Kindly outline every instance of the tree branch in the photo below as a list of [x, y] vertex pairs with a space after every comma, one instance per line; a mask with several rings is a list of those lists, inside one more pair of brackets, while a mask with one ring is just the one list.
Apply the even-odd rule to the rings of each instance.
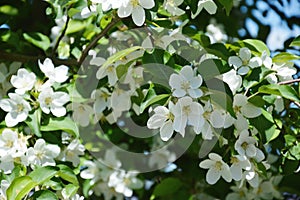
[[282, 85], [286, 85], [295, 83], [300, 82], [300, 77], [299, 79], [296, 79], [285, 81], [280, 82], [277, 84]]
[[66, 30], [67, 30], [70, 19], [69, 15], [67, 15], [67, 18], [64, 28], [56, 42], [55, 45], [52, 50], [51, 57], [54, 57], [56, 51], [58, 47], [60, 42], [63, 38], [65, 36]]
[[[37, 56], [28, 55], [24, 55], [16, 53], [9, 53], [4, 51], [0, 51], [0, 60], [3, 61], [15, 61], [24, 63], [29, 62], [36, 62], [39, 60], [43, 60], [48, 57], [39, 55]], [[56, 65], [63, 65], [74, 66], [78, 66], [78, 61], [77, 63], [76, 59], [64, 59], [52, 58], [53, 63]]]
[[80, 58], [79, 58], [78, 63], [79, 67], [83, 62], [84, 60], [87, 56], [90, 49], [94, 48], [97, 44], [98, 41], [107, 34], [110, 29], [117, 23], [120, 21], [120, 18], [116, 18], [109, 24], [97, 35], [95, 37], [91, 42], [83, 51]]

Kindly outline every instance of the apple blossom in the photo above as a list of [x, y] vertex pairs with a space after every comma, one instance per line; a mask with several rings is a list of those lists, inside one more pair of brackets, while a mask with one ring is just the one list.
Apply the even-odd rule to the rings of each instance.
[[23, 68], [18, 70], [17, 75], [13, 75], [11, 78], [11, 84], [16, 88], [15, 92], [18, 94], [22, 95], [27, 91], [31, 90], [33, 87], [36, 81], [36, 76], [33, 72], [29, 72], [25, 69]]
[[244, 47], [239, 50], [239, 55], [237, 56], [233, 56], [229, 57], [228, 62], [231, 66], [232, 65], [239, 75], [246, 75], [249, 71], [249, 70], [257, 67], [262, 65], [262, 61], [261, 58], [257, 57], [252, 57], [251, 59], [251, 51], [246, 47]]
[[90, 117], [93, 112], [93, 110], [90, 106], [86, 104], [73, 102], [72, 104], [72, 108], [73, 112], [72, 117], [76, 123], [77, 122], [80, 126], [84, 127], [88, 126], [88, 125], [90, 121]]
[[196, 18], [202, 10], [204, 8], [210, 15], [215, 14], [217, 10], [217, 6], [213, 0], [199, 0], [198, 3], [198, 8], [195, 14], [192, 13], [191, 18], [192, 16], [192, 19]]
[[242, 176], [243, 170], [250, 170], [251, 168], [251, 164], [247, 157], [239, 155], [236, 155], [231, 157], [231, 161], [232, 165], [231, 164], [230, 169], [232, 176], [233, 180], [238, 181], [242, 179]]
[[133, 22], [138, 26], [142, 26], [145, 21], [145, 10], [143, 9], [150, 9], [154, 7], [155, 5], [155, 4], [154, 0], [127, 0], [125, 4], [120, 6], [118, 10], [118, 15], [120, 18], [124, 18], [129, 16], [132, 15]]
[[64, 65], [61, 65], [57, 67], [54, 67], [54, 65], [51, 59], [50, 58], [46, 58], [42, 64], [39, 59], [38, 63], [40, 68], [40, 69], [45, 75], [49, 80], [48, 80], [51, 85], [55, 82], [60, 83], [61, 83], [65, 82], [68, 78], [68, 67]]
[[159, 106], [154, 109], [155, 114], [150, 117], [147, 123], [147, 127], [150, 129], [155, 129], [160, 128], [160, 134], [161, 138], [163, 141], [167, 141], [172, 137], [174, 130], [173, 126], [174, 116], [172, 112], [174, 105], [170, 100], [169, 105], [169, 109], [163, 106]]
[[113, 187], [115, 190], [117, 192], [122, 194], [126, 197], [131, 197], [133, 193], [132, 189], [138, 189], [142, 187], [143, 186], [143, 182], [137, 178], [135, 177], [139, 174], [138, 173], [137, 171], [132, 171], [126, 172], [123, 170], [119, 171], [116, 171], [111, 174], [109, 178], [108, 185], [109, 187]]
[[169, 80], [169, 84], [172, 88], [173, 92], [173, 96], [178, 97], [182, 97], [186, 95], [188, 95], [192, 97], [193, 98], [197, 98], [201, 97], [204, 93], [198, 88], [201, 86], [202, 82], [202, 78], [200, 75], [196, 76], [194, 71], [193, 71], [192, 67], [188, 66], [184, 66], [179, 73], [180, 74], [173, 74], [171, 75]]
[[34, 147], [30, 147], [27, 152], [26, 155], [25, 159], [27, 159], [28, 164], [38, 165], [43, 166], [55, 166], [55, 163], [54, 158], [55, 158], [59, 155], [60, 151], [60, 150], [59, 146], [52, 144], [46, 144], [45, 140], [43, 139], [39, 139], [35, 142]]
[[80, 143], [78, 139], [74, 139], [61, 153], [60, 158], [62, 161], [68, 161], [72, 162], [73, 166], [75, 167], [79, 165], [80, 161], [80, 160], [79, 156], [84, 155], [85, 147], [81, 144]]
[[66, 108], [62, 106], [67, 103], [70, 99], [69, 95], [67, 93], [63, 92], [54, 92], [52, 88], [46, 88], [40, 93], [38, 97], [38, 101], [43, 112], [47, 114], [48, 114], [51, 112], [54, 116], [59, 117], [64, 116], [66, 113]]
[[176, 103], [172, 112], [174, 116], [173, 129], [178, 132], [184, 137], [185, 133], [185, 128], [188, 124], [189, 125], [193, 126], [194, 128], [195, 133], [198, 134], [200, 133], [203, 127], [204, 123], [204, 119], [203, 115], [204, 111], [202, 105], [198, 103], [193, 101], [191, 97], [186, 96], [179, 99], [177, 103]]
[[23, 97], [17, 94], [13, 93], [8, 93], [9, 99], [4, 99], [0, 100], [0, 108], [6, 112], [8, 112], [5, 118], [6, 125], [9, 127], [12, 127], [16, 125], [20, 122], [22, 122], [26, 120], [31, 109], [30, 104], [26, 101], [23, 98]]
[[222, 160], [222, 157], [215, 153], [211, 153], [207, 156], [210, 158], [203, 161], [198, 165], [202, 168], [207, 169], [209, 169], [206, 175], [206, 180], [209, 184], [213, 185], [214, 184], [222, 177], [225, 181], [230, 182], [232, 181], [232, 178], [229, 166]]
[[185, 11], [177, 7], [179, 6], [185, 1], [183, 0], [165, 0], [163, 4], [163, 6], [171, 15], [175, 16], [179, 16], [184, 14], [185, 12]]

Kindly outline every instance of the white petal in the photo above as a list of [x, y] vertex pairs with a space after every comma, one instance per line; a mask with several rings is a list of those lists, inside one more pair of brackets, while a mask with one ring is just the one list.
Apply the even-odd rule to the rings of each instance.
[[182, 97], [186, 95], [186, 91], [182, 89], [175, 89], [172, 94], [174, 97]]
[[192, 80], [194, 77], [194, 73], [192, 67], [188, 66], [184, 66], [179, 73], [181, 75], [187, 80]]
[[188, 94], [193, 98], [198, 98], [202, 96], [203, 94], [202, 90], [198, 89], [188, 89]]
[[234, 96], [233, 105], [236, 106], [242, 106], [242, 107], [247, 104], [247, 97], [241, 94], [238, 94]]
[[144, 24], [145, 20], [145, 13], [144, 9], [140, 6], [136, 6], [138, 7], [133, 8], [132, 13], [132, 18], [134, 23], [138, 26], [142, 26]]
[[14, 119], [10, 113], [8, 113], [5, 118], [6, 125], [9, 127], [12, 127], [18, 124], [18, 122], [15, 118]]
[[253, 105], [254, 104], [248, 103], [246, 105], [241, 108], [241, 111], [244, 116], [248, 118], [254, 118], [259, 116], [259, 114], [260, 116], [262, 112], [260, 108]]
[[256, 154], [256, 150], [257, 148], [252, 144], [253, 145], [248, 145], [248, 146], [246, 150], [246, 155], [251, 158], [255, 156]]
[[120, 18], [124, 18], [130, 16], [132, 12], [133, 8], [131, 4], [127, 5], [126, 7], [122, 6], [118, 9], [118, 15]]
[[161, 138], [163, 141], [167, 141], [172, 137], [173, 133], [173, 127], [172, 127], [173, 125], [171, 121], [169, 120], [168, 122], [164, 123], [160, 130], [160, 134]]
[[261, 58], [257, 57], [252, 57], [254, 58], [251, 58], [248, 65], [252, 68], [254, 68], [258, 67], [262, 65], [262, 61]]
[[59, 83], [61, 83], [65, 82], [68, 78], [67, 74], [68, 72], [68, 67], [64, 65], [60, 65], [62, 66], [57, 67], [54, 69], [55, 77], [55, 81]]
[[211, 113], [210, 117], [210, 121], [213, 127], [218, 128], [222, 128], [224, 125], [225, 119], [225, 115], [222, 115], [221, 111], [217, 110], [215, 110]]
[[231, 65], [233, 65], [235, 68], [236, 69], [240, 67], [241, 65], [242, 67], [242, 60], [237, 56], [233, 56], [229, 57], [228, 63]]
[[55, 108], [51, 108], [51, 111], [53, 115], [57, 117], [61, 117], [65, 115], [66, 113], [66, 109], [63, 107], [53, 107]]
[[177, 74], [172, 74], [170, 77], [169, 81], [169, 85], [173, 88], [181, 88], [181, 84], [182, 80], [181, 76], [180, 76]]
[[237, 72], [237, 73], [241, 75], [245, 75], [249, 72], [250, 68], [247, 66], [243, 66], [239, 68]]
[[42, 72], [47, 76], [49, 71], [53, 71], [54, 70], [54, 66], [52, 60], [48, 58], [45, 59], [43, 65], [40, 61], [39, 59], [38, 63], [39, 61], [39, 66]]
[[232, 174], [232, 178], [236, 181], [240, 181], [242, 178], [242, 171], [241, 167], [240, 167], [236, 165], [232, 165], [230, 168], [231, 174]]
[[214, 161], [207, 159], [205, 160], [201, 162], [200, 161], [199, 167], [206, 169], [208, 169], [212, 167], [215, 163]]
[[155, 4], [154, 0], [139, 0], [140, 5], [144, 8], [149, 9], [153, 8], [155, 5]]
[[243, 61], [249, 61], [251, 57], [251, 51], [246, 47], [242, 47], [244, 48], [241, 48], [239, 52], [239, 56], [242, 60]]
[[214, 168], [210, 168], [207, 173], [206, 176], [206, 181], [210, 184], [212, 185], [216, 183], [220, 178], [221, 174], [220, 175], [220, 171], [215, 170]]
[[216, 13], [217, 9], [217, 5], [211, 0], [206, 0], [208, 1], [205, 1], [204, 5], [203, 5], [207, 12], [211, 15]]
[[222, 178], [227, 182], [231, 182], [232, 180], [232, 176], [229, 168], [227, 164], [224, 164], [223, 167], [224, 167], [221, 174]]
[[13, 109], [12, 104], [13, 102], [9, 99], [3, 99], [0, 101], [0, 105], [1, 109], [5, 111], [5, 112], [9, 112]]

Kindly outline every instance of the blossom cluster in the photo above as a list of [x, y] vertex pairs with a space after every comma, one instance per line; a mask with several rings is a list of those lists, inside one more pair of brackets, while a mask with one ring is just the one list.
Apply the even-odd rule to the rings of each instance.
[[[97, 14], [97, 5], [101, 4], [101, 9], [105, 12], [113, 9], [117, 9], [117, 13], [120, 18], [125, 18], [131, 15], [134, 23], [138, 26], [142, 26], [145, 22], [146, 18], [145, 9], [150, 10], [155, 7], [155, 0], [124, 0], [120, 1], [114, 0], [110, 1], [106, 0], [91, 0], [92, 4], [91, 6], [87, 7], [82, 10], [81, 15], [84, 18], [88, 17], [92, 14]], [[162, 6], [170, 15], [175, 16], [185, 15], [185, 10], [178, 7], [183, 4], [184, 0], [165, 0]], [[192, 16], [193, 19], [201, 12], [203, 8], [210, 14], [216, 14], [217, 6], [213, 0], [198, 0], [198, 8], [196, 12]], [[186, 6], [186, 11], [190, 7]]]

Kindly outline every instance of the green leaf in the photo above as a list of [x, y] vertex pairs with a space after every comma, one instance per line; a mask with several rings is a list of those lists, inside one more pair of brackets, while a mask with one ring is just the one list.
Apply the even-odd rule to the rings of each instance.
[[207, 59], [200, 63], [200, 64], [198, 67], [198, 72], [200, 73], [204, 80], [208, 80], [213, 78], [216, 76], [220, 75], [229, 71], [232, 69], [226, 62], [219, 59]]
[[29, 114], [29, 115], [26, 121], [25, 122], [29, 127], [34, 134], [39, 137], [41, 137], [42, 136], [40, 130], [41, 113], [41, 111], [42, 110], [38, 109], [33, 112], [35, 113]]
[[32, 197], [33, 200], [58, 200], [58, 198], [55, 193], [52, 192], [48, 190], [40, 190], [36, 192], [35, 192]]
[[128, 48], [124, 50], [120, 51], [116, 53], [112, 56], [107, 59], [107, 60], [101, 67], [105, 68], [109, 66], [115, 62], [120, 60], [131, 53], [132, 53], [138, 50], [143, 49], [142, 47], [138, 46], [134, 46], [129, 48]]
[[74, 8], [70, 8], [68, 11], [68, 16], [71, 17], [72, 17], [78, 13], [82, 11], [81, 10]]
[[300, 34], [299, 36], [295, 38], [289, 46], [291, 47], [294, 46], [298, 46], [299, 48], [300, 44]]
[[9, 5], [4, 5], [0, 7], [0, 13], [2, 13], [8, 15], [18, 15], [18, 9]]
[[158, 196], [164, 196], [172, 194], [176, 192], [177, 192], [177, 190], [181, 188], [183, 184], [182, 183], [179, 179], [175, 178], [165, 178], [161, 183], [156, 186], [153, 192], [153, 195]]
[[58, 168], [57, 167], [47, 166], [45, 167], [41, 167], [36, 169], [29, 174], [29, 178], [30, 176], [37, 184], [41, 184], [50, 179], [57, 174], [58, 170]]
[[233, 6], [233, 0], [219, 0], [220, 3], [224, 6], [226, 11], [226, 14], [228, 17]]
[[145, 109], [154, 104], [160, 101], [169, 97], [171, 95], [167, 94], [162, 94], [160, 95], [155, 95], [151, 97], [141, 104], [140, 109], [140, 113], [143, 113]]
[[76, 194], [79, 187], [80, 186], [76, 186], [72, 184], [67, 184], [69, 185], [66, 185], [64, 189], [65, 189], [65, 193], [66, 197], [64, 197], [68, 199], [70, 198]]
[[273, 94], [279, 96], [281, 96], [285, 98], [290, 100], [299, 102], [300, 101], [299, 97], [297, 93], [292, 87], [288, 85], [283, 85], [272, 84], [268, 85], [264, 85], [260, 87], [258, 91], [261, 93], [268, 94]]
[[63, 118], [50, 118], [48, 123], [41, 126], [41, 131], [53, 131], [62, 130], [69, 133], [74, 135], [77, 139], [79, 136], [79, 131], [78, 127], [74, 121], [69, 117], [65, 117]]
[[259, 52], [262, 53], [264, 51], [266, 51], [268, 56], [269, 54], [270, 56], [270, 52], [269, 49], [264, 42], [260, 41], [261, 40], [251, 39], [247, 39], [242, 41], [245, 45], [247, 47], [252, 50], [254, 50], [254, 49]]
[[69, 167], [65, 165], [64, 165], [60, 164], [62, 165], [57, 165], [58, 169], [59, 167], [58, 176], [67, 181], [76, 185], [80, 184], [78, 183], [77, 176], [75, 175], [73, 170]]
[[66, 35], [73, 33], [79, 32], [80, 31], [84, 29], [85, 27], [86, 29], [87, 24], [85, 22], [74, 20], [70, 20], [69, 25], [68, 23], [68, 27], [66, 31]]
[[215, 43], [213, 44], [212, 44], [205, 48], [205, 50], [209, 53], [213, 54], [227, 61], [230, 55], [230, 54], [225, 45], [221, 43]]
[[300, 59], [300, 56], [295, 55], [287, 52], [284, 52], [280, 53], [274, 56], [272, 60], [275, 64], [277, 62], [283, 63], [288, 61]]
[[25, 40], [29, 42], [35, 46], [44, 50], [45, 51], [49, 48], [51, 43], [50, 44], [50, 39], [45, 35], [41, 33], [23, 33], [23, 36]]
[[7, 199], [10, 200], [20, 200], [26, 195], [36, 186], [36, 182], [32, 180], [32, 178], [28, 176], [24, 176], [14, 179], [13, 181], [6, 191]]

